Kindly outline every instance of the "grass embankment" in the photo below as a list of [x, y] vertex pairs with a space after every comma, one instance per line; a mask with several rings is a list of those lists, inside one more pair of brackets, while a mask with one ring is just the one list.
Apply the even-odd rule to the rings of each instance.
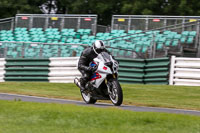
[[86, 133], [90, 132], [99, 133], [140, 133], [144, 132], [153, 133], [198, 133], [200, 130], [200, 117], [187, 115], [161, 113], [135, 112], [122, 110], [114, 108], [101, 108], [78, 106], [74, 105], [62, 104], [33, 103], [29, 102], [15, 101], [6, 101], [0, 100], [0, 132], [5, 133], [28, 133], [26, 132], [35, 133]]
[[[134, 105], [144, 106], [163, 107], [177, 108], [190, 109], [200, 110], [200, 88], [198, 87], [179, 86], [159, 85], [136, 85], [134, 84], [130, 85], [126, 84], [122, 84], [122, 86], [124, 94], [124, 100], [123, 104]], [[78, 100], [82, 100], [79, 90], [74, 84], [52, 83], [29, 82], [3, 82], [5, 83], [0, 83], [0, 92], [7, 93], [12, 93], [29, 95], [42, 96], [48, 97], [59, 98]]]

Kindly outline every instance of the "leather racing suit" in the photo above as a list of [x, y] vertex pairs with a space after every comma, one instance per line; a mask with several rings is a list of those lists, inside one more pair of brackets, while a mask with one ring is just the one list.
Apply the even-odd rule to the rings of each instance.
[[[98, 57], [96, 56], [98, 55], [94, 52], [93, 47], [87, 47], [82, 53], [79, 60], [78, 65], [78, 70], [81, 72], [82, 76], [80, 79], [80, 82], [81, 86], [85, 88], [86, 83], [88, 82], [92, 73], [92, 70], [90, 66], [89, 67], [90, 62], [92, 62], [94, 58]], [[105, 49], [101, 52], [105, 51], [103, 52], [108, 52], [110, 55], [110, 52]]]

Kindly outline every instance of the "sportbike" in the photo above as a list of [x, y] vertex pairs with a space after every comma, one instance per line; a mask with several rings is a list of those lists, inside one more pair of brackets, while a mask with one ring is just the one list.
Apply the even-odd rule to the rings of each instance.
[[[92, 73], [91, 77], [89, 81], [85, 86], [85, 87], [84, 91], [81, 91], [81, 94], [84, 101], [88, 104], [92, 104], [96, 103], [97, 100], [111, 100], [114, 105], [119, 106], [122, 104], [123, 100], [123, 94], [122, 89], [119, 83], [118, 78], [118, 71], [119, 65], [117, 61], [113, 59], [113, 58], [109, 53], [105, 52], [101, 52], [90, 64], [90, 67], [96, 67], [96, 71]], [[74, 82], [80, 89], [80, 79], [76, 77], [74, 80]]]

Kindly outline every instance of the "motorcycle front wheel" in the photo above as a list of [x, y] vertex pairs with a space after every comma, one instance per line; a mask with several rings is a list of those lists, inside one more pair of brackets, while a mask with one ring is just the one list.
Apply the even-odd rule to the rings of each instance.
[[90, 94], [90, 93], [85, 92], [81, 92], [81, 95], [84, 101], [88, 104], [95, 104], [97, 100], [92, 98]]
[[116, 79], [112, 81], [112, 85], [111, 94], [109, 94], [110, 99], [115, 106], [120, 106], [122, 104], [123, 100], [123, 94], [122, 89], [120, 85], [118, 79], [117, 81]]

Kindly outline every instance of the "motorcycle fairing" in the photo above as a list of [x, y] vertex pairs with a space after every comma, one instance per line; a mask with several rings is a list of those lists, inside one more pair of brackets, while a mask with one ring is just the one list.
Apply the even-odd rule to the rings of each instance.
[[101, 75], [97, 72], [95, 72], [91, 77], [91, 81], [94, 80], [101, 78]]
[[101, 76], [102, 77], [94, 80], [92, 81], [95, 81], [93, 85], [94, 87], [99, 88], [99, 87], [105, 79], [107, 75], [107, 74], [102, 73]]

